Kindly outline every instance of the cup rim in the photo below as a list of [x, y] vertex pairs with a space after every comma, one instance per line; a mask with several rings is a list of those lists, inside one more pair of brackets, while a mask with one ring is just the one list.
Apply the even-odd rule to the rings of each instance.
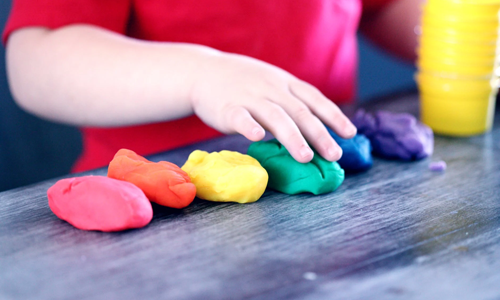
[[491, 95], [474, 95], [452, 96], [448, 95], [444, 96], [443, 95], [439, 96], [439, 95], [425, 93], [419, 91], [419, 97], [423, 99], [426, 99], [426, 101], [431, 101], [435, 102], [436, 101], [444, 102], [453, 101], [470, 102], [483, 103], [482, 105], [486, 104], [484, 103], [489, 103]]
[[439, 64], [442, 63], [446, 64], [447, 66], [451, 66], [462, 65], [465, 67], [469, 67], [469, 66], [473, 67], [477, 66], [484, 67], [491, 67], [492, 71], [494, 69], [496, 61], [494, 60], [490, 62], [484, 61], [465, 60], [455, 59], [450, 59], [435, 57], [428, 56], [424, 54], [425, 55], [419, 55], [418, 58], [419, 61], [428, 61], [431, 63], [435, 62]]
[[424, 18], [427, 16], [435, 20], [440, 20], [460, 22], [482, 22], [489, 23], [489, 22], [498, 24], [498, 13], [493, 14], [486, 17], [484, 16], [479, 16], [471, 14], [467, 15], [462, 14], [454, 12], [440, 13], [425, 8], [421, 11]]
[[476, 41], [472, 40], [451, 38], [448, 37], [438, 38], [436, 36], [428, 35], [421, 35], [419, 41], [422, 42], [427, 41], [434, 42], [432, 41], [441, 42], [445, 42], [458, 45], [459, 46], [464, 46], [464, 44], [469, 45], [473, 45], [481, 47], [482, 46], [489, 47], [493, 47], [495, 48], [499, 46], [499, 39], [489, 42]]
[[490, 32], [486, 32], [483, 30], [472, 31], [472, 30], [468, 31], [456, 30], [458, 29], [451, 27], [453, 26], [447, 27], [441, 27], [430, 25], [425, 25], [425, 24], [421, 26], [421, 31], [420, 35], [423, 36], [428, 34], [433, 35], [441, 35], [465, 37], [478, 38], [482, 39], [484, 38], [493, 39], [497, 40], [500, 35], [500, 30], [498, 29], [494, 31]]
[[500, 7], [500, 1], [496, 0], [486, 1], [474, 0], [438, 0], [440, 1], [428, 2], [427, 5], [446, 5], [445, 2], [454, 5], [482, 5], [488, 6], [489, 5], [496, 5]]
[[435, 51], [439, 53], [458, 53], [466, 55], [478, 55], [499, 56], [500, 54], [500, 48], [497, 50], [496, 48], [490, 49], [481, 49], [459, 48], [451, 46], [444, 46], [438, 45], [441, 47], [437, 47], [433, 45], [425, 44], [420, 43], [417, 48], [416, 51], [420, 49], [424, 49], [427, 51]]
[[416, 49], [415, 53], [419, 54], [424, 53], [431, 56], [439, 55], [445, 57], [472, 57], [476, 58], [478, 57], [486, 59], [491, 59], [495, 60], [495, 59], [499, 58], [500, 50], [496, 52], [482, 52], [484, 53], [479, 52], [473, 53], [476, 51], [462, 51], [459, 49], [445, 50], [444, 48], [426, 47], [422, 47], [420, 44]]
[[469, 66], [476, 67], [474, 66], [483, 67], [490, 67], [494, 68], [498, 63], [498, 57], [493, 57], [489, 59], [479, 60], [481, 59], [476, 59], [476, 60], [465, 57], [454, 57], [442, 55], [432, 55], [432, 53], [417, 52], [418, 60], [423, 60], [428, 61], [432, 63], [443, 63], [447, 65], [460, 65]]
[[469, 69], [482, 70], [487, 70], [491, 69], [492, 74], [497, 64], [494, 63], [490, 64], [479, 64], [475, 63], [470, 65], [462, 63], [452, 63], [435, 60], [425, 57], [418, 57], [417, 62], [420, 66], [423, 62], [426, 65], [430, 64], [435, 65], [448, 67], [453, 68], [457, 67], [458, 69], [462, 69], [461, 67]]
[[442, 79], [464, 80], [498, 80], [498, 76], [494, 74], [489, 74], [484, 76], [472, 75], [462, 75], [454, 73], [450, 74], [450, 73], [435, 71], [437, 72], [429, 71], [425, 71], [419, 70], [414, 73], [414, 78], [416, 81], [418, 74], [422, 74], [426, 76], [438, 77]]
[[426, 72], [416, 72], [414, 76], [415, 80], [424, 79], [439, 81], [444, 81], [458, 83], [465, 83], [482, 84], [486, 84], [486, 83], [494, 85], [494, 84], [499, 82], [499, 78], [493, 75], [492, 77], [486, 78], [458, 78], [446, 77]]
[[449, 16], [445, 17], [442, 15], [432, 13], [428, 13], [426, 14], [422, 14], [422, 20], [426, 20], [431, 22], [444, 23], [471, 23], [467, 25], [477, 25], [478, 22], [482, 26], [486, 26], [499, 27], [498, 18], [489, 18], [485, 20], [469, 20], [466, 18], [462, 19], [458, 18], [450, 18]]
[[437, 45], [441, 47], [445, 46], [463, 50], [464, 49], [469, 49], [473, 48], [474, 51], [480, 49], [480, 51], [492, 51], [495, 53], [500, 51], [500, 44], [491, 44], [463, 43], [458, 43], [454, 41], [445, 40], [441, 39], [429, 38], [423, 39], [419, 39], [419, 46], [426, 45]]

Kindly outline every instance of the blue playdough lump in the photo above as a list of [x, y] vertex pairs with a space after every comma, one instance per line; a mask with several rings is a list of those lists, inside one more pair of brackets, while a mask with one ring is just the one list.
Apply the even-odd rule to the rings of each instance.
[[327, 127], [328, 131], [330, 134], [341, 148], [343, 152], [343, 154], [341, 158], [338, 162], [340, 166], [344, 169], [346, 173], [357, 173], [365, 171], [372, 167], [373, 163], [372, 153], [372, 147], [370, 142], [368, 138], [362, 134], [358, 134], [351, 139], [344, 139], [338, 136], [332, 129]]

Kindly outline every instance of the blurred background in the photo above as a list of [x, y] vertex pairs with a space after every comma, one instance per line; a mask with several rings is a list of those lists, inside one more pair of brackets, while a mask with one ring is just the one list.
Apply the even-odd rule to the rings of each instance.
[[[79, 131], [75, 128], [45, 121], [24, 112], [15, 105], [9, 92], [5, 70], [5, 49], [0, 46], [0, 187], [0, 191], [7, 190], [67, 174], [81, 150], [82, 144]], [[392, 94], [416, 91], [416, 87], [413, 77], [415, 70], [413, 66], [390, 56], [372, 45], [368, 40], [359, 35], [360, 53], [360, 59], [358, 89], [358, 101], [364, 102]], [[0, 23], [2, 31], [10, 9], [11, 0], [2, 0], [0, 4]]]

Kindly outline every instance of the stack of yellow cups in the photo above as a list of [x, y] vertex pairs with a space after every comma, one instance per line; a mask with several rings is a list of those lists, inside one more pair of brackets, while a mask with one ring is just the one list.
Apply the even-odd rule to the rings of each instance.
[[498, 75], [500, 55], [499, 24], [500, 0], [428, 0], [423, 7], [421, 34], [419, 43], [416, 79], [420, 93], [421, 119], [437, 133], [448, 135], [461, 136], [480, 134], [488, 131], [492, 127], [494, 113], [495, 101], [499, 83]]

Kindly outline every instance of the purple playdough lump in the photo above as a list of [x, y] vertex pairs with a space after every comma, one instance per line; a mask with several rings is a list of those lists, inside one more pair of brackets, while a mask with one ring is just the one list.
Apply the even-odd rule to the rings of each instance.
[[374, 155], [389, 159], [416, 160], [430, 156], [433, 151], [434, 139], [432, 130], [427, 126], [419, 121], [412, 115], [405, 113], [395, 113], [384, 111], [378, 111], [372, 114], [360, 109], [356, 113], [352, 121], [358, 129], [358, 133], [363, 134], [371, 141]]
[[445, 161], [438, 161], [436, 162], [431, 162], [429, 165], [429, 169], [432, 171], [437, 172], [441, 172], [445, 171], [447, 166]]

